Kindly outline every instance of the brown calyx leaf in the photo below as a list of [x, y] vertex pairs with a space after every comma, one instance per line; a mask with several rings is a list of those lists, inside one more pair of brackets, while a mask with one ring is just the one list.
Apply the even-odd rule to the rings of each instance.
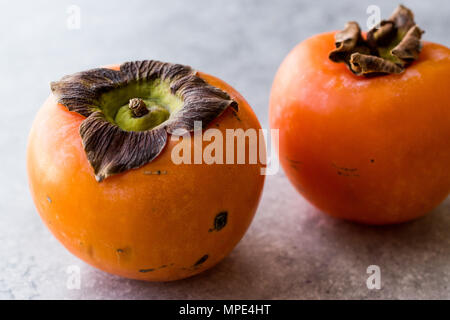
[[376, 56], [368, 55], [357, 53], [352, 53], [350, 60], [351, 69], [357, 74], [366, 74], [373, 73], [375, 69], [380, 73], [386, 74], [399, 73], [404, 70], [396, 64], [390, 61]]
[[408, 8], [402, 5], [399, 5], [391, 16], [388, 20], [393, 22], [396, 27], [401, 33], [405, 34], [409, 29], [415, 25], [413, 12]]
[[423, 32], [415, 23], [412, 11], [405, 7], [400, 5], [388, 20], [383, 20], [378, 27], [375, 27], [368, 32], [366, 40], [362, 37], [361, 30], [356, 22], [348, 22], [345, 29], [335, 34], [336, 44], [336, 49], [332, 51], [329, 55], [330, 60], [337, 62], [342, 62], [346, 63], [350, 70], [357, 75], [371, 75], [401, 73], [410, 63], [418, 58], [421, 48], [421, 44], [420, 39]]
[[335, 35], [335, 41], [336, 49], [332, 51], [329, 55], [329, 59], [335, 62], [345, 62], [349, 67], [351, 55], [355, 52], [359, 52], [367, 54], [370, 54], [370, 49], [367, 47], [361, 34], [361, 30], [357, 22], [351, 21], [346, 24], [345, 29]]
[[[175, 134], [194, 131], [194, 121], [201, 121], [204, 128], [230, 106], [237, 110], [239, 106], [227, 93], [211, 85], [196, 75], [196, 71], [187, 66], [151, 60], [128, 62], [121, 65], [119, 71], [102, 68], [94, 69], [63, 77], [60, 81], [51, 83], [51, 89], [60, 104], [66, 106], [69, 111], [75, 112], [87, 117], [80, 125], [80, 134], [87, 158], [94, 170], [96, 178], [99, 182], [112, 175], [143, 166], [156, 158], [164, 148], [167, 142], [168, 134]], [[104, 93], [124, 87], [131, 83], [151, 81], [155, 80], [168, 81], [170, 85], [170, 93], [180, 98], [183, 102], [182, 107], [171, 115], [168, 119], [155, 127], [145, 131], [126, 131], [113, 122], [105, 113], [101, 104], [101, 98]], [[143, 107], [148, 111], [141, 99], [131, 99], [130, 103], [131, 109], [137, 117], [145, 115]]]
[[137, 168], [155, 159], [163, 149], [167, 142], [167, 133], [164, 127], [160, 126], [151, 130], [134, 132], [135, 131], [125, 131], [116, 125], [114, 125], [106, 119], [102, 112], [96, 111], [83, 121], [80, 126], [80, 133], [88, 160], [93, 168], [95, 173], [96, 180], [99, 182], [112, 175], [126, 171], [130, 169]]
[[123, 83], [122, 75], [118, 71], [102, 68], [98, 68], [87, 71], [77, 73], [65, 76], [59, 81], [53, 82], [50, 84], [52, 93], [57, 97], [59, 103], [67, 107], [71, 111], [75, 112], [87, 117], [98, 108], [98, 102], [97, 100], [101, 93], [116, 88], [124, 84]]
[[396, 34], [396, 30], [395, 23], [392, 21], [385, 20], [380, 22], [379, 28], [374, 28], [370, 30], [367, 34], [367, 38], [368, 46], [372, 48], [376, 48], [378, 46], [387, 46], [395, 38]]
[[335, 43], [336, 49], [331, 52], [329, 56], [330, 59], [335, 62], [345, 62], [347, 55], [354, 50], [355, 47], [357, 47], [357, 43], [362, 40], [360, 28], [356, 21], [351, 21], [346, 24], [345, 29], [336, 34], [335, 37], [336, 42]]
[[391, 54], [405, 61], [412, 61], [418, 59], [421, 48], [421, 44], [420, 40], [421, 36], [424, 32], [417, 25], [413, 25], [415, 26], [411, 27], [402, 40], [395, 48], [391, 50]]

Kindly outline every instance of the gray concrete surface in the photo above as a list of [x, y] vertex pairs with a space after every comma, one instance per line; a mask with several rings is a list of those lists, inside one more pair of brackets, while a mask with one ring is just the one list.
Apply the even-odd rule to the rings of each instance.
[[[265, 299], [450, 298], [450, 198], [425, 218], [403, 225], [381, 228], [371, 228], [335, 220], [320, 213], [298, 195], [282, 173], [267, 179], [262, 201], [254, 221], [245, 237], [228, 258], [214, 268], [196, 277], [172, 283], [147, 283], [118, 278], [93, 269], [68, 253], [52, 236], [40, 221], [29, 195], [24, 161], [27, 136], [32, 119], [49, 92], [49, 82], [69, 73], [107, 64], [147, 58], [184, 63], [222, 78], [238, 89], [252, 105], [264, 127], [268, 126], [267, 111], [268, 97], [273, 76], [282, 59], [296, 43], [314, 34], [342, 27], [346, 20], [356, 19], [364, 26], [368, 4], [379, 4], [383, 16], [389, 15], [396, 5], [393, 1], [246, 1], [242, 0], [212, 1], [71, 1], [0, 1], [0, 94], [2, 101], [0, 124], [0, 299], [76, 299], [81, 298], [118, 299]], [[426, 31], [426, 39], [450, 45], [448, 30], [450, 3], [446, 1], [420, 1], [402, 1], [416, 11], [416, 20]], [[368, 290], [366, 286], [366, 268], [373, 264], [381, 266], [382, 290]], [[81, 290], [68, 290], [66, 268], [72, 265], [81, 267]], [[66, 25], [68, 7], [73, 4], [79, 6], [81, 13], [81, 29], [69, 30]]]

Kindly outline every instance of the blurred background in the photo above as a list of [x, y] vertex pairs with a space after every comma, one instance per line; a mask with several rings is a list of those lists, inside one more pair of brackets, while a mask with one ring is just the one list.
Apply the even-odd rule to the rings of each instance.
[[[51, 235], [41, 222], [29, 195], [25, 167], [25, 155], [27, 135], [34, 116], [49, 93], [49, 83], [71, 73], [104, 65], [139, 59], [154, 59], [185, 64], [223, 79], [240, 91], [254, 109], [264, 128], [268, 127], [267, 107], [272, 79], [283, 58], [300, 41], [315, 34], [342, 28], [347, 20], [357, 20], [365, 30], [368, 5], [379, 5], [382, 18], [387, 18], [398, 4], [392, 1], [342, 1], [256, 0], [88, 1], [0, 1], [0, 96], [2, 100], [0, 123], [0, 299], [87, 298], [160, 299], [250, 299], [450, 298], [450, 216], [449, 199], [427, 217], [411, 223], [387, 228], [369, 228], [334, 220], [323, 215], [303, 200], [290, 185], [282, 172], [267, 179], [262, 201], [254, 221], [247, 234], [231, 255], [216, 267], [194, 278], [172, 283], [152, 284], [123, 279], [97, 271], [69, 254]], [[424, 39], [450, 45], [449, 25], [450, 5], [449, 0], [421, 1], [402, 1], [415, 12], [418, 25], [426, 31]], [[366, 287], [367, 267], [373, 264], [379, 265], [382, 272], [382, 290], [370, 290]], [[73, 265], [81, 268], [81, 289], [70, 290], [67, 286], [67, 268]]]

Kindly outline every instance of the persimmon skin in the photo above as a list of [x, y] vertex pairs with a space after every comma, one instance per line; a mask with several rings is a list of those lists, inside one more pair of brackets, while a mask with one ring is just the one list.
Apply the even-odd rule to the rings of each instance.
[[450, 51], [447, 47], [425, 41], [420, 57], [401, 74], [366, 78], [353, 75], [343, 63], [334, 63], [328, 59], [329, 52], [334, 49], [334, 31], [307, 39], [292, 50], [280, 66], [273, 83], [270, 100], [270, 123], [272, 128], [279, 129], [279, 158], [287, 176], [301, 194], [319, 209], [333, 216], [358, 222], [377, 225], [399, 223], [420, 217], [430, 211], [446, 198], [450, 190]]
[[[94, 173], [86, 158], [78, 129], [84, 117], [69, 111], [51, 95], [39, 112], [33, 124], [29, 139], [27, 154], [27, 168], [31, 193], [41, 218], [54, 235], [69, 251], [91, 265], [109, 273], [129, 278], [151, 281], [169, 281], [192, 276], [213, 266], [226, 257], [243, 236], [250, 224], [256, 211], [265, 178], [260, 171], [262, 164], [221, 165], [217, 164], [174, 164], [171, 159], [171, 151], [178, 142], [169, 140], [164, 150], [156, 159], [140, 168], [110, 177], [100, 183], [95, 180]], [[225, 129], [241, 128], [245, 130], [249, 128], [260, 129], [260, 125], [249, 105], [239, 93], [223, 81], [207, 74], [198, 73], [203, 79], [227, 92], [240, 105], [237, 115], [228, 109], [208, 126], [220, 130], [225, 135]], [[222, 211], [228, 212], [226, 225], [221, 230], [214, 230], [214, 219]], [[115, 70], [119, 66], [109, 66]], [[204, 141], [203, 148], [209, 143]]]

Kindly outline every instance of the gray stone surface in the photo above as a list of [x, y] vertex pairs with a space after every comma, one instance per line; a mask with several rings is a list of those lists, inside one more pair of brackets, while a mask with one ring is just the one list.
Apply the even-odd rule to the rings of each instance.
[[[450, 298], [450, 198], [423, 219], [397, 226], [372, 228], [335, 220], [320, 213], [298, 195], [282, 173], [267, 179], [264, 193], [258, 212], [247, 234], [228, 258], [214, 268], [196, 277], [172, 283], [148, 283], [118, 278], [93, 269], [68, 253], [51, 235], [40, 221], [29, 195], [24, 161], [27, 135], [32, 119], [49, 92], [49, 83], [65, 74], [98, 66], [130, 60], [150, 58], [183, 63], [220, 77], [236, 87], [252, 105], [264, 127], [268, 126], [267, 111], [268, 97], [273, 76], [282, 59], [296, 43], [313, 34], [339, 28], [350, 18], [355, 18], [364, 26], [368, 4], [379, 4], [384, 17], [396, 7], [392, 1], [207, 1], [74, 1], [1, 1], [0, 20], [0, 94], [2, 101], [0, 124], [0, 244], [0, 299], [88, 298], [159, 299], [185, 298], [208, 299], [235, 299], [420, 298]], [[426, 31], [426, 39], [450, 45], [448, 26], [450, 6], [447, 0], [435, 1], [402, 1], [416, 11], [417, 21]], [[373, 264], [380, 265], [382, 276], [382, 290], [368, 290], [366, 286], [366, 268]], [[81, 8], [81, 30], [70, 30], [66, 27], [67, 9], [73, 3]], [[70, 264], [81, 267], [81, 290], [67, 290], [67, 268]]]

